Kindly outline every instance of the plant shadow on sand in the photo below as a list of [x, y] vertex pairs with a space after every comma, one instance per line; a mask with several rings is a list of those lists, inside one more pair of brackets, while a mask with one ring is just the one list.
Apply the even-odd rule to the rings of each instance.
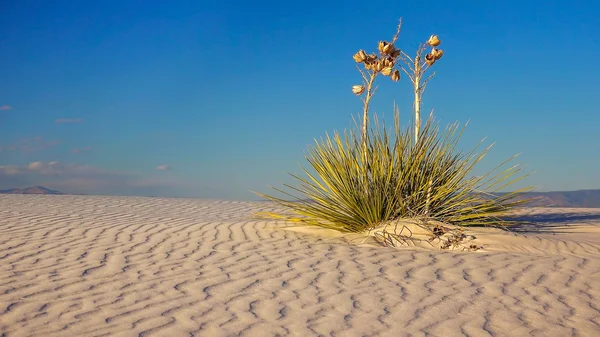
[[[553, 211], [547, 213], [518, 215], [502, 217], [506, 220], [519, 222], [509, 227], [511, 231], [524, 234], [564, 234], [572, 232], [574, 229], [578, 229], [578, 232], [582, 232], [581, 227], [600, 226], [600, 207], [596, 213], [570, 212], [557, 212]], [[597, 224], [592, 224], [592, 222], [597, 222]]]

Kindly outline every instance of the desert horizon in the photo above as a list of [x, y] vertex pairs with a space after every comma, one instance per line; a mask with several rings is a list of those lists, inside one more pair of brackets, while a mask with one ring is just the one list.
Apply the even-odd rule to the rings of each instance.
[[[592, 208], [600, 208], [600, 189], [580, 189], [582, 190], [564, 191], [549, 191], [545, 192], [533, 191], [528, 193], [526, 196], [536, 198], [535, 200], [522, 206], [523, 207], [555, 207]], [[88, 193], [84, 194], [71, 193], [47, 188], [43, 186], [38, 185], [34, 186], [0, 190], [0, 194], [31, 194], [54, 195], [66, 195], [117, 196], [119, 195], [112, 195]], [[170, 197], [171, 198], [196, 199], [220, 199], [218, 198], [181, 196]], [[223, 199], [221, 200], [240, 201], [249, 201], [256, 202], [264, 199], [256, 198], [252, 200], [234, 199]], [[141, 197], [164, 198], [164, 196], [154, 195], [134, 195], [131, 197]]]

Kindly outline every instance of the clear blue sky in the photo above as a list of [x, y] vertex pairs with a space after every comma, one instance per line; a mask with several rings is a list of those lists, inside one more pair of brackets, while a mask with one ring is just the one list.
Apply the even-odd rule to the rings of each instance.
[[[399, 17], [405, 22], [397, 46], [411, 52], [432, 33], [440, 36], [445, 55], [435, 66], [437, 73], [424, 95], [424, 112], [433, 109], [442, 123], [471, 121], [462, 142], [467, 149], [484, 137], [496, 144], [478, 170], [485, 170], [513, 154], [522, 153], [518, 161], [536, 174], [525, 182], [543, 191], [600, 188], [600, 112], [597, 105], [600, 73], [600, 3], [596, 1], [354, 1], [51, 1], [3, 0], [0, 6], [0, 189], [40, 185], [74, 193], [129, 195], [187, 196], [245, 200], [255, 198], [249, 190], [268, 191], [264, 186], [292, 182], [286, 172], [299, 172], [308, 145], [326, 133], [350, 127], [352, 115], [358, 114], [362, 105], [349, 89], [361, 80], [351, 56], [359, 49], [375, 50], [378, 40], [392, 38]], [[394, 99], [406, 121], [411, 115], [412, 102], [410, 81], [404, 77], [400, 82], [382, 81], [372, 111], [391, 118]]]

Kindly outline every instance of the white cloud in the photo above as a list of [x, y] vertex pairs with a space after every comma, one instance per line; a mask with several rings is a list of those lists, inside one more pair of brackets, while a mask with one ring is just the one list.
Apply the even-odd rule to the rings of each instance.
[[156, 167], [156, 170], [160, 170], [162, 171], [169, 170], [172, 168], [168, 165], [163, 165], [165, 164], [161, 165], [160, 165]]
[[28, 169], [31, 170], [37, 170], [42, 168], [44, 164], [41, 162], [32, 162], [28, 165]]
[[0, 166], [0, 176], [3, 175], [12, 176], [17, 175], [21, 172], [20, 171], [18, 166], [11, 165], [9, 166]]

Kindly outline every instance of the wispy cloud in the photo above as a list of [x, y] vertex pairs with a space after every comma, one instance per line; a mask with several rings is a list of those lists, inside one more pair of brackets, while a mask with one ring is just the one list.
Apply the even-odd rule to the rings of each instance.
[[34, 176], [39, 177], [68, 175], [81, 176], [96, 175], [106, 173], [101, 170], [99, 170], [91, 166], [84, 165], [66, 164], [54, 161], [52, 162], [47, 162], [35, 161], [25, 165], [16, 165], [0, 166], [0, 177], [6, 178], [11, 176], [30, 177]]
[[84, 119], [80, 118], [59, 118], [55, 120], [56, 125], [57, 124], [61, 124], [78, 123], [82, 123]]
[[2, 105], [4, 106], [0, 106], [0, 111], [4, 111], [11, 110], [12, 108], [11, 106], [7, 105]]
[[165, 170], [169, 170], [172, 168], [168, 165], [160, 165], [156, 167], [156, 170], [167, 171]]
[[71, 151], [71, 153], [78, 154], [85, 152], [91, 151], [93, 149], [92, 146], [85, 146], [87, 147], [77, 148], [73, 148]]
[[5, 144], [0, 144], [0, 152], [7, 151], [32, 152], [47, 149], [57, 145], [62, 142], [59, 140], [46, 140], [42, 137], [38, 136], [33, 138], [26, 138], [13, 143]]
[[[162, 178], [158, 179], [151, 177], [143, 177], [132, 172], [107, 170], [88, 165], [71, 164], [54, 161], [50, 162], [35, 161], [25, 165], [14, 165], [0, 166], [0, 189], [17, 188], [39, 185], [69, 193], [99, 194], [112, 195], [174, 195], [185, 192], [187, 188], [193, 193], [190, 182], [181, 182], [173, 178], [167, 179]], [[195, 190], [199, 189], [196, 185]]]

